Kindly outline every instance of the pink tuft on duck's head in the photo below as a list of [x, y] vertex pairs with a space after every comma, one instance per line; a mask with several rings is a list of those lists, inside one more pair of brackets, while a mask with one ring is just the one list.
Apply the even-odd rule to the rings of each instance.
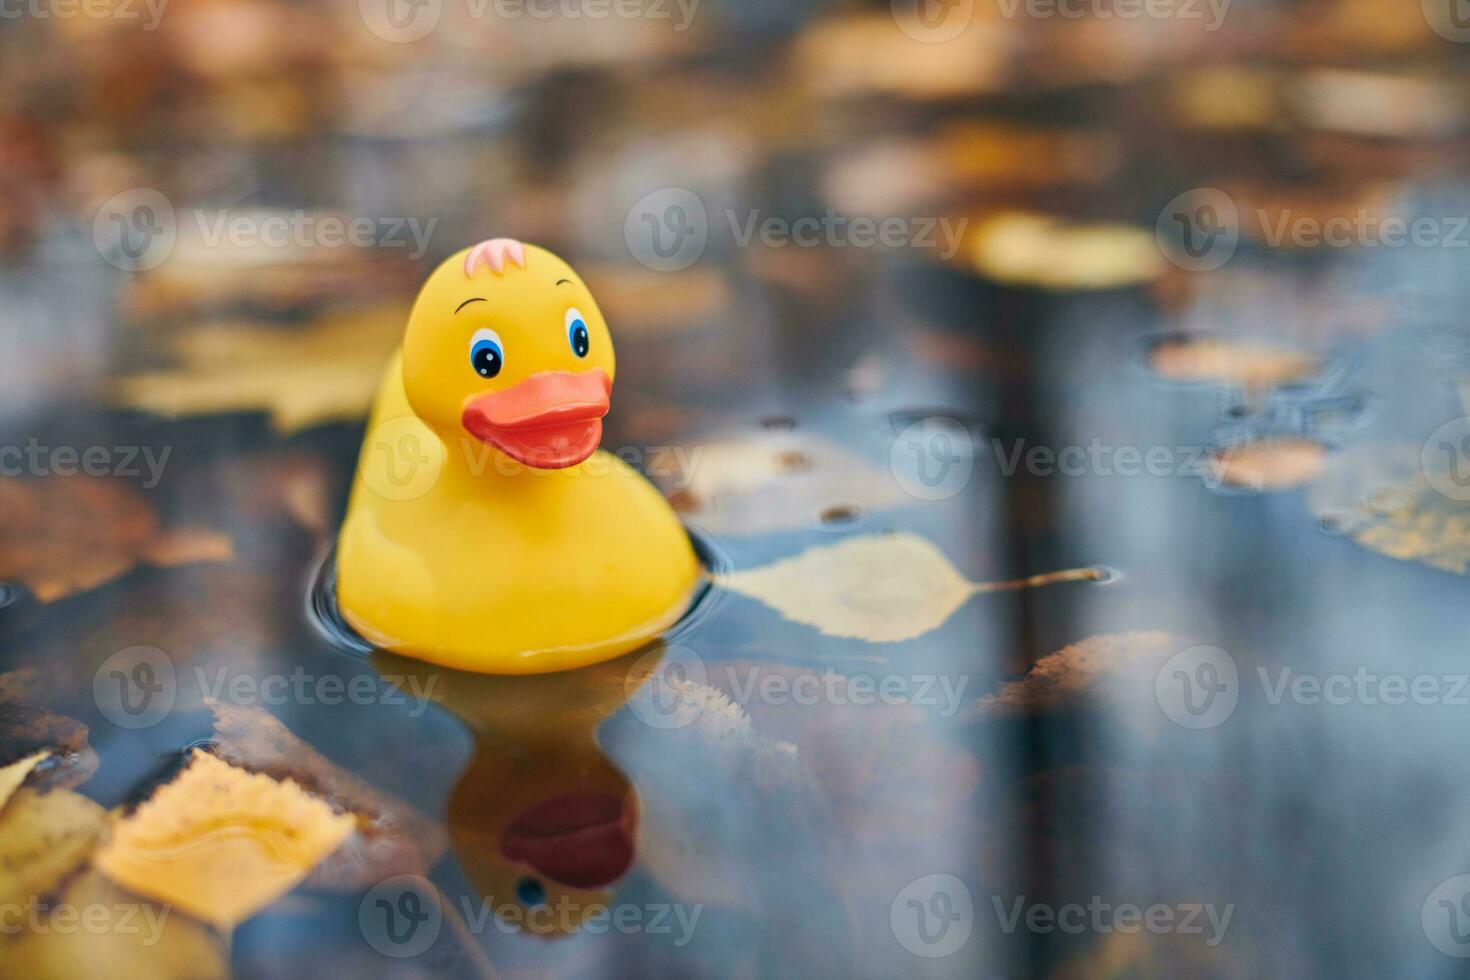
[[465, 259], [464, 270], [467, 278], [472, 278], [478, 265], [486, 264], [496, 276], [504, 273], [507, 262], [525, 268], [525, 245], [517, 240], [506, 238], [496, 238], [479, 243], [470, 249]]

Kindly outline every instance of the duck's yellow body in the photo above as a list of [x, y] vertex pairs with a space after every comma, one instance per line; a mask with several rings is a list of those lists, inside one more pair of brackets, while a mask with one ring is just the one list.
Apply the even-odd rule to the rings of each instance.
[[621, 459], [596, 450], [616, 366], [607, 327], [584, 284], [562, 260], [542, 249], [496, 240], [450, 258], [431, 276], [414, 304], [402, 352], [390, 364], [372, 414], [338, 547], [338, 600], [346, 620], [375, 646], [451, 667], [487, 673], [521, 674], [569, 669], [615, 657], [650, 642], [682, 615], [699, 583], [700, 569], [683, 526], [657, 490]]

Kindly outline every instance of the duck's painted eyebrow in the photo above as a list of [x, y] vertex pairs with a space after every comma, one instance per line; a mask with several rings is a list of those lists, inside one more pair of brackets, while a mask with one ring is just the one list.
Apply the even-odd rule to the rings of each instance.
[[568, 284], [572, 284], [571, 280], [563, 278], [556, 281], [555, 285]]
[[484, 298], [475, 297], [466, 300], [457, 307], [455, 311], [456, 314], [466, 306], [472, 303], [479, 302], [486, 302]]

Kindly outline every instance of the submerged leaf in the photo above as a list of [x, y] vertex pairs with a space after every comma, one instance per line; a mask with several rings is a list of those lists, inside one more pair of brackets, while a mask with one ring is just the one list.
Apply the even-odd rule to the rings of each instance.
[[1463, 576], [1470, 568], [1470, 502], [1452, 499], [1436, 490], [1424, 472], [1420, 446], [1371, 444], [1356, 447], [1334, 458], [1308, 495], [1313, 514], [1330, 531], [1350, 535], [1358, 544], [1395, 559], [1417, 562]]
[[15, 792], [0, 814], [0, 901], [22, 903], [32, 896], [49, 894], [90, 855], [106, 830], [106, 812], [88, 798], [68, 790], [41, 792], [23, 787]]
[[0, 768], [0, 807], [4, 806], [30, 774], [35, 767], [51, 753], [44, 749]]
[[1212, 338], [1186, 338], [1159, 343], [1150, 352], [1150, 364], [1158, 374], [1171, 380], [1238, 384], [1250, 388], [1271, 387], [1302, 379], [1315, 373], [1318, 366], [1317, 359], [1305, 353], [1257, 343], [1228, 341]]
[[1223, 448], [1211, 454], [1209, 464], [1212, 478], [1227, 484], [1259, 491], [1282, 490], [1309, 482], [1322, 472], [1328, 454], [1325, 446], [1314, 440], [1292, 437], [1266, 439]]
[[112, 838], [97, 857], [97, 866], [112, 879], [134, 891], [182, 909], [227, 931], [296, 886], [353, 831], [353, 818], [306, 794], [295, 783], [249, 773], [196, 749], [188, 768], [115, 827]]
[[111, 980], [215, 980], [229, 976], [227, 957], [220, 937], [195, 921], [165, 906], [140, 901], [93, 870], [87, 870], [72, 880], [50, 908], [80, 910], [91, 916], [106, 915], [106, 928], [49, 928], [22, 931], [11, 943], [0, 948], [10, 971], [36, 980], [69, 980], [76, 977], [107, 977]]
[[101, 585], [121, 576], [141, 562], [170, 565], [227, 559], [230, 549], [229, 537], [211, 531], [161, 532], [156, 515], [138, 492], [119, 479], [81, 475], [32, 479], [0, 478], [0, 580], [21, 583], [44, 603]]
[[401, 338], [408, 311], [391, 304], [363, 311], [350, 311], [323, 318], [293, 331], [269, 325], [210, 324], [196, 328], [175, 341], [174, 352], [180, 362], [179, 368], [128, 376], [119, 382], [115, 399], [122, 405], [165, 414], [189, 416], [223, 412], [257, 410], [268, 411], [275, 428], [286, 434], [321, 422], [356, 419], [366, 414], [392, 352]]
[[1144, 284], [1159, 278], [1166, 268], [1154, 235], [1144, 229], [1122, 224], [1069, 224], [1053, 216], [1023, 212], [1005, 212], [971, 222], [958, 259], [984, 275], [998, 281], [1055, 290], [1110, 289]]

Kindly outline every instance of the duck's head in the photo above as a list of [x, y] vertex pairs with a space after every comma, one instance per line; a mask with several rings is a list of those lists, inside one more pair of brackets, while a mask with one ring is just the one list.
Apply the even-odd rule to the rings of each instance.
[[522, 464], [541, 469], [564, 469], [586, 460], [598, 447], [616, 368], [609, 330], [585, 283], [561, 258], [541, 248], [508, 239], [492, 239], [460, 252], [440, 265], [423, 286], [413, 307], [402, 347], [405, 393], [414, 412], [448, 441], [467, 434]]

